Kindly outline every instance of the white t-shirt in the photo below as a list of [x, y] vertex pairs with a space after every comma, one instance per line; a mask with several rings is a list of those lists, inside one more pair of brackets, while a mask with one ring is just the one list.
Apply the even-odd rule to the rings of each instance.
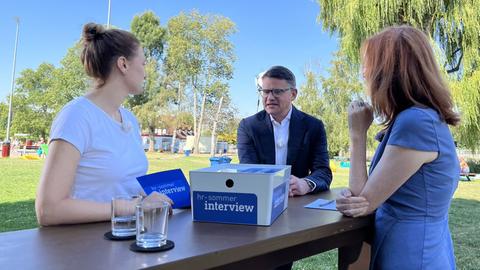
[[117, 122], [104, 111], [87, 98], [79, 97], [66, 105], [56, 117], [51, 127], [50, 140], [62, 139], [70, 143], [82, 154], [77, 169], [74, 183], [71, 193], [72, 198], [101, 202], [109, 202], [114, 195], [137, 195], [143, 190], [135, 178], [147, 174], [148, 164], [141, 141], [139, 126], [137, 121], [133, 114], [124, 108], [120, 108], [122, 123]]

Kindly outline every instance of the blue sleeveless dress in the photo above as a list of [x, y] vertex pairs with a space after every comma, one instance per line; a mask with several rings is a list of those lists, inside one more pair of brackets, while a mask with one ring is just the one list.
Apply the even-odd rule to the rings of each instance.
[[392, 196], [377, 209], [375, 216], [375, 234], [370, 268], [386, 270], [393, 269], [420, 269], [424, 270], [435, 269], [456, 269], [452, 241], [448, 225], [448, 212], [451, 200], [458, 183], [460, 169], [453, 139], [447, 124], [441, 121], [437, 112], [428, 108], [410, 107], [399, 114], [383, 138], [374, 155], [370, 169], [370, 174], [380, 159], [387, 144], [422, 151], [433, 151], [438, 152], [438, 158], [429, 163], [425, 164], [400, 187]]

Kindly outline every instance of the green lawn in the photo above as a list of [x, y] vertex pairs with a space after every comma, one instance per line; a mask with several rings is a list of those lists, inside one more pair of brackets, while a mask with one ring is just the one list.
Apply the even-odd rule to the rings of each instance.
[[[27, 160], [16, 158], [0, 159], [0, 232], [25, 229], [37, 227], [34, 208], [34, 203], [36, 188], [41, 171], [43, 161]], [[480, 264], [480, 235], [476, 229], [480, 220], [480, 179], [472, 182], [460, 182], [459, 187], [455, 195], [450, 212], [450, 226], [453, 238], [458, 269], [477, 269]], [[170, 169], [181, 168], [188, 178], [188, 171], [208, 166], [209, 162], [207, 156], [195, 156], [185, 157], [181, 155], [161, 154], [155, 153], [148, 155], [150, 165], [149, 172], [153, 172]], [[336, 256], [336, 249], [300, 261], [294, 264], [294, 269], [337, 269]], [[347, 185], [348, 170], [341, 169], [334, 173], [334, 180], [331, 187], [343, 187]], [[232, 162], [239, 162], [235, 158]]]

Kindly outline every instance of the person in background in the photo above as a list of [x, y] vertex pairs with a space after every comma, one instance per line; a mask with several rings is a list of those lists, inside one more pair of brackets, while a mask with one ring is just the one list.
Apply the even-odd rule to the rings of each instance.
[[[94, 86], [86, 95], [73, 100], [63, 107], [53, 122], [50, 133], [49, 150], [41, 177], [35, 204], [37, 219], [40, 225], [49, 225], [105, 221], [111, 218], [111, 198], [116, 195], [137, 195], [144, 192], [135, 177], [144, 175], [147, 171], [148, 163], [141, 142], [139, 124], [132, 113], [121, 107], [128, 95], [142, 94], [145, 75], [145, 59], [143, 49], [135, 36], [128, 32], [117, 29], [104, 29], [101, 25], [90, 23], [83, 27], [83, 50], [81, 54], [81, 60], [86, 72], [94, 80]], [[158, 197], [172, 204], [171, 200], [163, 194], [151, 193], [152, 197]], [[133, 202], [130, 207], [132, 214], [135, 207]]]
[[[460, 118], [454, 111], [454, 105], [447, 85], [443, 80], [428, 38], [424, 33], [410, 26], [398, 26], [388, 28], [364, 41], [361, 52], [364, 77], [372, 105], [359, 101], [352, 102], [348, 109], [350, 138], [351, 164], [349, 179], [349, 189], [343, 191], [337, 201], [337, 209], [345, 215], [355, 217], [369, 215], [375, 211], [375, 229], [370, 269], [456, 269], [452, 241], [448, 224], [448, 212], [451, 201], [458, 184], [460, 170], [454, 142], [448, 126], [458, 124]], [[366, 165], [366, 137], [367, 131], [373, 120], [373, 110], [384, 122], [384, 134], [373, 158], [368, 175]]]
[[39, 141], [35, 143], [36, 148], [37, 146], [37, 152], [36, 150], [38, 157], [44, 157], [44, 154], [42, 150], [42, 145], [45, 144], [44, 138], [42, 137], [40, 137]]
[[11, 138], [10, 139], [11, 143], [12, 141], [11, 149], [14, 150], [18, 149], [20, 146], [20, 142], [16, 137], [15, 139]]
[[38, 146], [37, 151], [36, 151], [39, 158], [42, 157], [43, 152], [42, 151], [42, 147], [41, 149], [40, 145], [36, 145]]
[[470, 169], [468, 164], [463, 157], [460, 157], [459, 159], [460, 173], [464, 174], [468, 174], [470, 173]]

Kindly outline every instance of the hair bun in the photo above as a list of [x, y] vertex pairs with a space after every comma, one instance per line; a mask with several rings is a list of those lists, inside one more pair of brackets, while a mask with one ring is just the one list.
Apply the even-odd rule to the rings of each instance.
[[100, 38], [105, 32], [105, 30], [103, 26], [99, 24], [93, 23], [89, 23], [85, 25], [84, 24], [83, 33], [83, 38], [85, 42], [89, 42], [94, 41]]

